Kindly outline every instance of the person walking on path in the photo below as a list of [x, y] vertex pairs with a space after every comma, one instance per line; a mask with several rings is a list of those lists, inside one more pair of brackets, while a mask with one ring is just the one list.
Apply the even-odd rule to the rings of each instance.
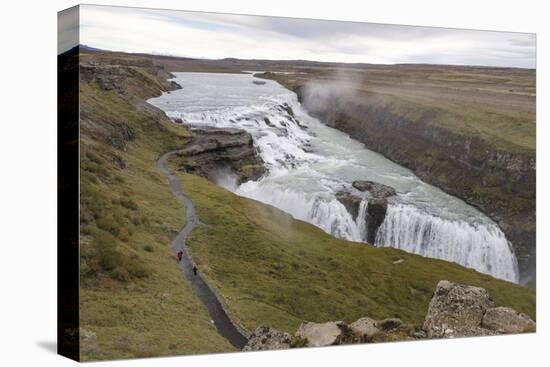
[[196, 277], [197, 274], [198, 269], [197, 268], [194, 264], [193, 268], [193, 272]]
[[182, 262], [181, 261], [183, 256], [183, 252], [181, 249], [177, 254], [178, 261]]

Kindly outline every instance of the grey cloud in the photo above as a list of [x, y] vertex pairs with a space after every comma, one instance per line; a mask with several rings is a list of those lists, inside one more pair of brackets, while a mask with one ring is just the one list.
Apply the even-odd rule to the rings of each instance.
[[[178, 32], [198, 31], [196, 37], [204, 40], [204, 45], [211, 45], [211, 49], [203, 47], [200, 52], [190, 48], [186, 50], [188, 56], [218, 58], [230, 57], [243, 58], [259, 58], [298, 59], [311, 59], [321, 61], [401, 63], [434, 63], [502, 66], [535, 67], [536, 41], [534, 34], [440, 28], [400, 25], [256, 16], [144, 9], [101, 7], [106, 11], [112, 12], [126, 21], [144, 22], [148, 20], [161, 21], [179, 28]], [[101, 42], [122, 51], [128, 45], [132, 45], [134, 50], [141, 47], [143, 52], [150, 52], [156, 46], [154, 29], [149, 29], [146, 35], [118, 33], [120, 38], [113, 47], [114, 42], [103, 37]], [[165, 45], [161, 51], [170, 53], [173, 47], [175, 56], [181, 40], [174, 39], [173, 46]], [[86, 26], [93, 30], [95, 19], [85, 19]], [[158, 35], [158, 39], [169, 40], [172, 35], [164, 33]], [[91, 39], [83, 41], [93, 46], [93, 32], [88, 32]], [[224, 50], [220, 57], [219, 48]], [[102, 22], [102, 27], [109, 26]]]

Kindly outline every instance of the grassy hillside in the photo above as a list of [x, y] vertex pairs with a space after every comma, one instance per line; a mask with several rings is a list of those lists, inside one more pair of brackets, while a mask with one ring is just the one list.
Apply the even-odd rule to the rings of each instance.
[[314, 226], [294, 219], [276, 208], [237, 196], [201, 178], [192, 175], [182, 174], [184, 190], [195, 202], [202, 225], [191, 234], [188, 243], [200, 270], [222, 294], [235, 317], [248, 329], [265, 324], [293, 333], [302, 320], [321, 322], [331, 320], [352, 321], [363, 316], [377, 318], [398, 317], [411, 324], [421, 325], [437, 282], [443, 279], [485, 287], [498, 305], [508, 305], [535, 318], [535, 294], [532, 290], [482, 274], [449, 262], [425, 258], [390, 248], [378, 248], [336, 239]]
[[[176, 265], [170, 246], [171, 240], [185, 224], [185, 207], [172, 195], [165, 178], [156, 168], [155, 163], [160, 153], [184, 145], [189, 135], [187, 130], [170, 122], [164, 114], [143, 102], [134, 91], [110, 89], [107, 83], [96, 79], [116, 80], [118, 73], [136, 72], [134, 77], [125, 77], [125, 82], [133, 88], [143, 82], [143, 78], [165, 83], [166, 74], [156, 75], [158, 70], [140, 66], [123, 67], [113, 75], [110, 68], [118, 63], [113, 58], [105, 67], [98, 65], [85, 72], [80, 88], [81, 110], [81, 280], [80, 305], [81, 333], [81, 359], [87, 360], [232, 351], [233, 347], [220, 335], [211, 323], [206, 309], [196, 297]], [[150, 84], [156, 93], [160, 93], [161, 84]], [[148, 86], [144, 84], [142, 93]]]

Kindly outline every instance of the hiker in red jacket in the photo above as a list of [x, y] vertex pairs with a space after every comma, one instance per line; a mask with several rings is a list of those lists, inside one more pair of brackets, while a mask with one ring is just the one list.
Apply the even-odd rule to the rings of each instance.
[[181, 262], [183, 254], [183, 252], [181, 249], [177, 254], [178, 261], [179, 261]]

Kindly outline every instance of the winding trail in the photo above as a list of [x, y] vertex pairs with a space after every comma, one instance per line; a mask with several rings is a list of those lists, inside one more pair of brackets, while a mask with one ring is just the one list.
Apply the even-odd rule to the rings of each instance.
[[168, 178], [171, 189], [174, 194], [186, 207], [186, 214], [187, 222], [185, 226], [172, 241], [172, 248], [176, 253], [181, 250], [185, 252], [179, 265], [184, 275], [191, 285], [194, 291], [198, 297], [207, 308], [210, 315], [219, 333], [229, 341], [236, 348], [241, 349], [246, 345], [247, 339], [240, 331], [236, 325], [232, 322], [214, 291], [204, 280], [200, 274], [200, 269], [198, 275], [194, 275], [192, 270], [194, 263], [191, 259], [185, 243], [188, 235], [199, 223], [194, 204], [190, 198], [182, 193], [180, 180], [174, 175], [170, 171], [166, 166], [166, 161], [178, 151], [171, 151], [162, 155], [156, 163], [161, 172]]

